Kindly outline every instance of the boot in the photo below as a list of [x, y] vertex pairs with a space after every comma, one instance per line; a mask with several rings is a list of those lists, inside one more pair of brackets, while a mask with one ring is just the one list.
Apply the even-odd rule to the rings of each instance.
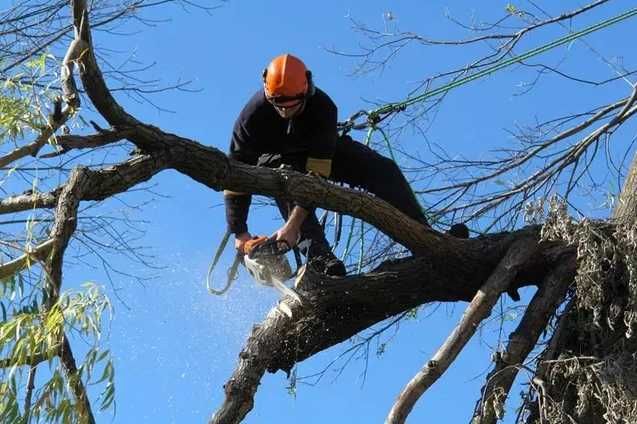
[[447, 232], [447, 234], [448, 234], [454, 237], [464, 239], [468, 239], [469, 237], [469, 231], [468, 227], [464, 224], [463, 223], [459, 223], [451, 226]]
[[342, 261], [336, 257], [328, 246], [323, 246], [319, 244], [313, 244], [309, 249], [307, 257], [308, 257], [308, 266], [312, 268], [315, 272], [329, 276], [336, 276], [341, 277], [346, 275], [346, 269]]

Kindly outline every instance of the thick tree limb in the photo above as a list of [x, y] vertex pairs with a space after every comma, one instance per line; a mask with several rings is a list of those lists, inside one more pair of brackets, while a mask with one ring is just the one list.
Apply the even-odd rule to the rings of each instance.
[[[90, 187], [82, 195], [82, 200], [89, 200], [98, 201], [126, 191], [132, 187], [148, 180], [154, 175], [167, 167], [165, 156], [158, 154], [153, 155], [142, 155], [136, 156], [127, 161], [117, 165], [90, 172]], [[0, 201], [0, 214], [11, 213], [39, 208], [54, 208], [57, 204], [59, 196], [65, 185], [62, 185], [48, 193], [38, 193], [26, 194], [10, 197]]]
[[90, 189], [90, 172], [85, 168], [76, 168], [72, 173], [69, 179], [62, 190], [59, 197], [55, 213], [55, 221], [50, 236], [52, 241], [51, 252], [47, 263], [47, 267], [49, 280], [46, 285], [47, 302], [45, 304], [45, 309], [50, 309], [55, 303], [59, 297], [59, 293], [62, 282], [62, 265], [64, 253], [70, 239], [77, 226], [77, 211], [80, 202], [84, 195]]
[[[536, 226], [515, 233], [495, 235], [466, 241], [461, 253], [448, 254], [431, 250], [427, 258], [410, 258], [388, 263], [371, 273], [338, 279], [333, 279], [306, 272], [298, 287], [303, 299], [303, 306], [296, 303], [288, 304], [293, 314], [293, 320], [273, 310], [264, 322], [255, 327], [239, 357], [239, 364], [225, 386], [226, 398], [210, 423], [239, 423], [252, 406], [252, 396], [264, 372], [288, 371], [299, 361], [349, 338], [366, 328], [389, 317], [427, 302], [471, 300], [512, 244], [521, 239], [528, 244], [539, 234]], [[574, 251], [556, 245], [544, 245], [514, 269], [500, 272], [512, 276], [513, 286], [520, 286], [542, 280], [542, 271], [557, 261], [574, 261]]]
[[0, 214], [12, 213], [39, 208], [52, 208], [56, 205], [57, 197], [59, 193], [59, 189], [49, 193], [37, 193], [25, 194], [9, 197], [0, 201]]
[[[449, 252], [456, 251], [463, 245], [464, 241], [440, 234], [413, 220], [384, 201], [356, 190], [341, 187], [315, 176], [304, 175], [293, 171], [271, 169], [252, 166], [228, 159], [222, 151], [170, 134], [165, 134], [151, 127], [139, 127], [136, 133], [143, 132], [158, 142], [152, 154], [139, 156], [119, 165], [101, 170], [92, 175], [91, 189], [84, 193], [83, 200], [102, 200], [114, 194], [125, 191], [133, 185], [146, 180], [162, 169], [172, 168], [217, 191], [225, 189], [259, 194], [286, 199], [291, 199], [337, 211], [365, 220], [383, 231], [391, 237], [415, 252], [427, 252], [433, 249]], [[0, 213], [7, 213], [39, 207], [52, 208], [59, 193], [58, 189], [48, 194], [39, 193], [13, 197], [0, 201]]]
[[509, 337], [509, 343], [505, 352], [500, 356], [493, 371], [489, 373], [482, 397], [472, 423], [477, 424], [495, 424], [497, 420], [502, 418], [502, 408], [519, 370], [521, 365], [535, 346], [541, 334], [545, 330], [552, 315], [563, 300], [568, 288], [572, 283], [575, 273], [575, 262], [565, 262], [560, 264], [548, 274], [527, 308], [522, 320], [516, 329]]
[[[53, 242], [50, 255], [46, 265], [48, 279], [44, 288], [45, 299], [44, 306], [45, 310], [50, 310], [59, 298], [62, 282], [62, 268], [64, 253], [77, 225], [77, 212], [81, 199], [91, 186], [90, 171], [84, 168], [75, 168], [60, 194], [55, 214], [55, 221], [50, 235]], [[79, 406], [79, 415], [82, 421], [91, 424], [95, 423], [95, 421], [87, 393], [77, 368], [70, 344], [65, 334], [62, 334], [62, 342], [58, 354], [73, 394]]]
[[506, 290], [514, 280], [530, 258], [536, 253], [537, 247], [536, 240], [524, 238], [517, 241], [512, 245], [482, 288], [477, 293], [465, 311], [460, 322], [431, 360], [426, 365], [407, 385], [400, 394], [389, 413], [385, 423], [396, 424], [403, 424], [416, 402], [420, 397], [446, 370], [476, 331], [480, 322], [490, 315], [492, 308], [502, 292]]

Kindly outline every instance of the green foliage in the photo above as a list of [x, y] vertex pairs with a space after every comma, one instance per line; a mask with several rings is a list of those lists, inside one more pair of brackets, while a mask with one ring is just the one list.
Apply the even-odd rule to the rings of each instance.
[[[7, 306], [2, 303], [3, 314], [6, 318], [0, 324], [0, 353], [4, 366], [0, 383], [0, 422], [22, 423], [25, 415], [23, 403], [26, 395], [26, 382], [30, 365], [39, 365], [39, 381], [44, 380], [32, 393], [33, 398], [29, 413], [34, 421], [63, 424], [80, 422], [80, 409], [70, 389], [69, 378], [58, 357], [64, 336], [70, 339], [75, 335], [81, 336], [83, 341], [88, 341], [93, 343], [80, 362], [75, 352], [78, 365], [78, 373], [85, 387], [102, 387], [101, 392], [98, 396], [99, 409], [107, 409], [113, 406], [115, 390], [114, 380], [115, 370], [109, 351], [101, 348], [99, 343], [102, 337], [104, 314], [110, 315], [111, 304], [96, 284], [85, 284], [81, 290], [64, 293], [56, 303], [48, 310], [32, 298], [26, 303], [17, 302]], [[5, 285], [2, 294], [6, 296], [13, 294], [9, 288], [17, 289], [15, 284], [11, 287]]]
[[26, 62], [26, 68], [34, 71], [35, 75], [44, 76], [47, 72], [47, 60], [55, 60], [55, 57], [49, 53], [46, 52], [34, 57]]
[[8, 96], [0, 93], [0, 142], [8, 138], [15, 139], [23, 136], [26, 128], [33, 128], [37, 120], [33, 115], [33, 111], [27, 99]]
[[49, 87], [50, 82], [56, 80], [57, 66], [53, 60], [54, 56], [49, 53], [45, 52], [28, 60], [17, 73], [4, 80], [0, 88], [0, 143], [8, 140], [17, 141], [24, 138], [26, 132], [33, 130], [37, 131], [45, 127], [47, 123], [45, 117], [47, 113], [42, 113], [42, 105], [50, 104], [56, 94]]
[[19, 423], [21, 420], [20, 408], [18, 402], [18, 391], [15, 376], [12, 376], [9, 380], [0, 382], [0, 421], [4, 423]]

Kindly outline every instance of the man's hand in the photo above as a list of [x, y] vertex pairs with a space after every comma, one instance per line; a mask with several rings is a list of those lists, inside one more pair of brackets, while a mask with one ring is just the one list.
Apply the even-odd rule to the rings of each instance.
[[252, 238], [251, 234], [248, 232], [243, 232], [245, 233], [237, 234], [235, 236], [235, 249], [238, 251], [243, 254], [245, 253], [244, 248], [245, 243]]
[[307, 210], [299, 206], [295, 206], [284, 226], [279, 229], [275, 234], [276, 240], [285, 240], [288, 244], [291, 249], [296, 246], [300, 237], [300, 229], [303, 222], [309, 214]]
[[288, 222], [276, 232], [274, 236], [276, 240], [285, 240], [290, 248], [293, 248], [297, 244], [300, 237], [300, 228], [295, 225], [289, 225], [289, 222]]

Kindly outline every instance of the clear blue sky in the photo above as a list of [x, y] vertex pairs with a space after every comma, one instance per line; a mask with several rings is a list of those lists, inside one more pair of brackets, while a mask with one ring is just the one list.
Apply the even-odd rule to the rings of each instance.
[[[176, 7], [157, 8], [144, 16], [171, 20], [141, 29], [126, 37], [110, 38], [96, 34], [97, 47], [108, 46], [158, 66], [147, 73], [169, 83], [180, 79], [192, 79], [196, 93], [166, 93], [153, 97], [154, 102], [176, 113], [159, 112], [146, 104], [136, 104], [123, 95], [118, 99], [141, 120], [225, 151], [234, 119], [246, 100], [260, 85], [261, 70], [274, 55], [289, 51], [303, 58], [314, 73], [316, 84], [329, 93], [338, 105], [341, 119], [366, 106], [364, 100], [400, 100], [420, 79], [471, 61], [476, 48], [408, 48], [382, 72], [359, 78], [349, 76], [357, 61], [327, 53], [326, 47], [355, 52], [363, 39], [352, 30], [350, 17], [380, 30], [386, 23], [382, 16], [389, 11], [395, 19], [389, 24], [434, 38], [453, 38], [462, 34], [445, 16], [445, 12], [465, 22], [473, 17], [486, 21], [502, 15], [507, 2], [489, 2], [489, 9], [476, 9], [473, 1], [325, 1], [318, 3], [231, 0], [209, 17], [194, 8], [187, 13]], [[99, 423], [204, 423], [223, 400], [223, 386], [236, 364], [238, 354], [253, 324], [260, 322], [276, 300], [276, 294], [253, 283], [244, 274], [225, 297], [207, 295], [203, 281], [211, 256], [225, 229], [222, 196], [170, 170], [152, 179], [153, 191], [168, 197], [139, 193], [122, 196], [131, 204], [155, 197], [155, 201], [132, 214], [134, 218], [147, 220], [145, 236], [139, 241], [164, 269], [146, 271], [138, 264], [113, 258], [115, 266], [130, 273], [157, 276], [142, 286], [130, 278], [114, 275], [117, 297], [103, 273], [70, 263], [66, 270], [66, 287], [90, 280], [104, 284], [114, 304], [114, 316], [105, 345], [111, 348], [116, 364], [117, 412], [99, 414]], [[246, 423], [381, 423], [402, 387], [432, 355], [455, 324], [465, 304], [425, 307], [415, 320], [404, 321], [395, 335], [392, 330], [380, 339], [392, 338], [382, 355], [376, 356], [377, 344], [370, 344], [369, 362], [353, 359], [340, 375], [329, 370], [317, 386], [299, 385], [295, 397], [287, 393], [288, 383], [283, 373], [265, 375]], [[505, 130], [594, 105], [629, 93], [620, 83], [603, 93], [551, 77], [543, 79], [534, 92], [525, 96], [513, 95], [534, 76], [530, 70], [513, 69], [461, 88], [449, 95], [427, 133], [429, 141], [443, 145], [451, 155], [489, 156], [489, 150], [513, 142]], [[468, 422], [500, 333], [497, 319], [477, 335], [453, 366], [419, 401], [409, 422], [451, 423]], [[613, 77], [613, 71], [578, 42], [547, 55], [547, 64], [564, 60], [564, 68], [602, 79]], [[586, 39], [610, 58], [627, 53], [635, 34], [635, 23], [630, 21]], [[351, 345], [348, 341], [298, 365], [298, 375], [314, 374]], [[249, 225], [255, 233], [272, 233], [280, 222], [272, 211], [253, 208]], [[420, 135], [406, 133], [400, 141], [405, 149], [426, 158], [428, 152]], [[607, 16], [632, 6], [631, 1], [620, 1], [595, 16]], [[522, 44], [532, 47], [563, 33], [562, 29]], [[562, 11], [551, 2], [542, 2], [552, 15]], [[593, 22], [587, 18], [576, 21], [576, 29]], [[109, 201], [111, 209], [122, 208], [116, 201]], [[229, 253], [219, 268], [229, 264]], [[518, 7], [532, 8], [523, 1]]]

